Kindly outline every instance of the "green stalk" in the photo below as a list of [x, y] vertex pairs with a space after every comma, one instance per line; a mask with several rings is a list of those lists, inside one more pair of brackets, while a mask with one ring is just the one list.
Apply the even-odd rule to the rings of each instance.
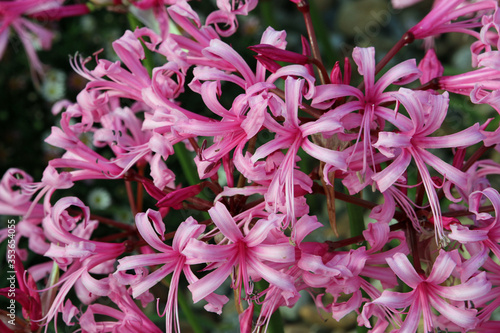
[[279, 307], [273, 314], [270, 319], [267, 332], [272, 333], [284, 333], [283, 320], [280, 311]]
[[202, 333], [204, 332], [200, 324], [200, 321], [194, 313], [191, 308], [182, 292], [179, 292], [177, 296], [178, 303], [187, 320], [190, 325], [193, 332], [198, 333]]
[[200, 182], [198, 175], [196, 171], [197, 170], [193, 160], [189, 155], [189, 151], [185, 148], [184, 143], [180, 142], [174, 146], [175, 155], [178, 159], [184, 174], [186, 178], [189, 185], [194, 185]]
[[[351, 237], [360, 236], [365, 229], [364, 218], [364, 210], [358, 206], [351, 203], [346, 202], [346, 206], [349, 218], [349, 222], [350, 230]], [[357, 244], [353, 244], [351, 248], [356, 249], [361, 246]], [[356, 194], [354, 197], [361, 198], [360, 194]]]

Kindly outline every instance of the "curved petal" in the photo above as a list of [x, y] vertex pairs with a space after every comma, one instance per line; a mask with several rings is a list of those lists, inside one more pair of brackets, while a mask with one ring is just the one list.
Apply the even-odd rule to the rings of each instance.
[[295, 262], [295, 248], [286, 242], [285, 244], [260, 244], [259, 246], [248, 249], [248, 253], [257, 257], [261, 260], [284, 263], [289, 262]]
[[169, 274], [173, 271], [177, 263], [178, 262], [171, 262], [171, 263], [164, 265], [152, 273], [145, 277], [138, 283], [132, 285], [132, 297], [136, 298], [145, 292], [165, 278]]
[[374, 95], [382, 93], [389, 85], [394, 84], [403, 85], [412, 82], [420, 77], [422, 73], [417, 67], [415, 59], [409, 59], [405, 61], [396, 65], [391, 68], [379, 79], [375, 85], [374, 90]]
[[467, 330], [473, 329], [476, 325], [478, 321], [476, 315], [478, 310], [472, 309], [464, 309], [453, 306], [442, 299], [436, 296], [431, 293], [429, 296], [429, 300], [433, 307], [442, 315], [452, 322], [461, 327]]
[[371, 99], [372, 95], [372, 91], [374, 87], [375, 73], [375, 51], [374, 47], [370, 47], [366, 48], [355, 47], [352, 53], [353, 59], [358, 67], [359, 74], [363, 76], [365, 87], [365, 93], [366, 99]]
[[417, 147], [415, 151], [421, 158], [425, 163], [433, 168], [447, 179], [453, 183], [460, 188], [465, 189], [467, 188], [467, 174], [447, 163], [446, 163], [439, 158], [424, 149]]
[[455, 224], [450, 225], [451, 232], [448, 237], [461, 243], [476, 242], [480, 242], [488, 239], [488, 230], [480, 229], [471, 230], [466, 226], [459, 225]]
[[492, 286], [490, 281], [486, 277], [486, 273], [484, 271], [473, 277], [466, 282], [459, 285], [451, 286], [436, 286], [434, 292], [439, 295], [445, 298], [457, 301], [467, 301], [474, 300], [480, 297], [486, 295], [490, 291]]
[[248, 65], [240, 55], [231, 47], [227, 44], [220, 40], [216, 39], [212, 39], [210, 42], [210, 46], [202, 50], [202, 52], [206, 57], [211, 58], [217, 57], [218, 58], [223, 59], [228, 63], [232, 65], [243, 77], [249, 86], [255, 83], [256, 79], [254, 74]]
[[376, 304], [384, 305], [392, 309], [405, 308], [412, 304], [416, 298], [416, 290], [408, 293], [392, 292], [394, 291], [384, 290], [381, 295], [381, 296], [373, 300], [371, 303]]
[[281, 272], [273, 269], [252, 257], [249, 257], [247, 261], [248, 266], [249, 266], [257, 272], [257, 274], [271, 284], [285, 291], [294, 293], [296, 290], [291, 276]]
[[468, 147], [473, 145], [485, 139], [485, 137], [480, 131], [479, 124], [477, 123], [472, 126], [466, 129], [456, 133], [444, 136], [436, 137], [419, 137], [414, 139], [417, 145], [423, 148], [431, 149], [464, 147]]
[[186, 246], [182, 252], [182, 255], [186, 256], [187, 260], [187, 264], [194, 264], [212, 262], [222, 262], [230, 259], [237, 254], [237, 249], [235, 249], [235, 244], [223, 245], [219, 245], [207, 244], [198, 240], [191, 238]]
[[426, 281], [437, 285], [440, 284], [449, 278], [456, 266], [460, 264], [460, 260], [457, 249], [450, 252], [443, 251], [445, 250], [440, 250], [439, 254], [435, 261], [431, 272]]
[[172, 248], [176, 251], [181, 252], [186, 246], [190, 239], [194, 238], [195, 239], [202, 234], [205, 229], [205, 225], [198, 224], [196, 220], [192, 217], [188, 217], [185, 221], [180, 224], [175, 234], [172, 244]]
[[[168, 252], [172, 251], [171, 247], [167, 245], [159, 238], [157, 233], [161, 233], [160, 234], [163, 239], [163, 234], [165, 230], [164, 225], [162, 221], [161, 214], [157, 211], [149, 209], [146, 213], [138, 213], [135, 219], [137, 228], [139, 232], [145, 241], [151, 246], [157, 250], [161, 252]], [[150, 220], [150, 218], [155, 226], [154, 230]], [[162, 223], [163, 227], [157, 227]]]
[[318, 107], [327, 101], [336, 99], [336, 98], [348, 96], [354, 96], [359, 100], [363, 100], [364, 96], [362, 92], [358, 89], [354, 87], [348, 85], [342, 84], [324, 84], [316, 87], [316, 92], [312, 100], [311, 105], [313, 107]]
[[399, 177], [403, 174], [410, 163], [411, 159], [411, 154], [404, 148], [401, 153], [390, 165], [380, 172], [379, 172], [371, 177], [377, 184], [381, 192], [384, 192], [397, 181]]
[[307, 139], [304, 139], [301, 147], [306, 153], [315, 158], [331, 165], [342, 170], [346, 170], [347, 166], [346, 160], [348, 155], [342, 151], [336, 151], [324, 148], [314, 144]]
[[227, 262], [201, 279], [189, 285], [188, 288], [192, 294], [194, 304], [208, 296], [216, 290], [227, 278], [230, 274], [236, 259], [236, 257], [232, 260]]
[[212, 208], [208, 211], [214, 223], [219, 229], [223, 235], [230, 239], [234, 243], [235, 243], [244, 238], [240, 230], [237, 226], [233, 218], [230, 214], [226, 207], [220, 202], [216, 202]]
[[172, 251], [169, 253], [158, 253], [144, 254], [134, 255], [122, 258], [118, 260], [118, 265], [116, 269], [118, 271], [124, 271], [140, 267], [151, 266], [166, 264], [170, 262], [174, 261], [181, 257], [176, 251]]
[[280, 226], [277, 222], [277, 220], [259, 219], [255, 224], [248, 233], [245, 238], [245, 242], [247, 247], [254, 247], [258, 246], [267, 238], [268, 234], [272, 229], [276, 229]]
[[387, 263], [398, 277], [405, 283], [409, 286], [414, 289], [424, 280], [420, 277], [417, 273], [408, 259], [407, 256], [401, 253], [397, 253], [391, 258], [386, 258]]

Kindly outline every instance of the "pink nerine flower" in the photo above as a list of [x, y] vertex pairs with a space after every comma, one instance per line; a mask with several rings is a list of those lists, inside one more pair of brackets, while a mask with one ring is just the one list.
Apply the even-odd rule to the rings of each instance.
[[193, 295], [193, 301], [197, 302], [216, 290], [236, 268], [235, 279], [233, 287], [241, 292], [241, 287], [248, 295], [253, 291], [250, 282], [263, 278], [271, 284], [280, 288], [285, 298], [291, 298], [296, 292], [295, 285], [288, 275], [272, 268], [271, 263], [291, 263], [295, 261], [295, 251], [288, 241], [287, 237], [283, 237], [283, 242], [267, 243], [266, 239], [271, 231], [279, 228], [281, 218], [273, 214], [267, 219], [261, 219], [244, 235], [227, 209], [222, 203], [218, 202], [209, 211], [210, 216], [228, 243], [215, 245], [205, 243], [195, 239], [191, 239], [182, 253], [190, 258], [188, 264], [205, 263], [213, 263], [216, 269], [198, 281], [188, 286]]
[[459, 188], [467, 188], [467, 174], [448, 164], [426, 150], [438, 148], [467, 147], [481, 141], [484, 137], [479, 130], [479, 123], [457, 133], [440, 137], [427, 137], [438, 130], [445, 119], [448, 107], [448, 93], [446, 92], [442, 95], [434, 95], [428, 92], [411, 90], [402, 88], [394, 96], [407, 110], [411, 118], [411, 126], [405, 118], [398, 114], [396, 124], [402, 132], [398, 133], [392, 132], [380, 132], [378, 141], [374, 145], [382, 154], [395, 159], [389, 166], [372, 177], [376, 182], [381, 191], [384, 192], [402, 176], [412, 159], [415, 161], [428, 197], [430, 206], [434, 216], [436, 239], [440, 240], [444, 238], [440, 204], [435, 190], [436, 186], [432, 180], [426, 164], [431, 166]]
[[[165, 312], [167, 316], [166, 321], [166, 331], [171, 333], [175, 323], [175, 331], [180, 332], [177, 301], [178, 285], [181, 274], [183, 272], [191, 284], [198, 280], [191, 271], [189, 267], [186, 263], [187, 258], [181, 253], [190, 239], [198, 237], [205, 230], [205, 225], [200, 225], [191, 217], [180, 224], [176, 232], [171, 246], [164, 243], [165, 226], [162, 220], [160, 213], [149, 209], [146, 213], [140, 213], [136, 215], [136, 224], [139, 232], [146, 242], [161, 253], [154, 253], [131, 256], [118, 260], [119, 264], [117, 268], [117, 273], [133, 269], [140, 269], [145, 266], [150, 266], [163, 265], [148, 276], [136, 279], [131, 283], [132, 295], [135, 298], [147, 291], [171, 273], [173, 273]], [[212, 303], [206, 310], [212, 309], [220, 313], [221, 307], [227, 300], [226, 296], [211, 295], [206, 299]]]
[[[374, 47], [364, 48], [356, 47], [353, 51], [353, 57], [359, 72], [363, 77], [364, 93], [357, 88], [344, 84], [330, 84], [318, 86], [311, 106], [320, 107], [327, 101], [333, 101], [338, 98], [351, 96], [356, 99], [341, 105], [326, 113], [323, 117], [334, 115], [342, 119], [342, 123], [345, 129], [350, 131], [359, 127], [354, 133], [338, 136], [343, 140], [356, 140], [353, 152], [348, 160], [351, 171], [354, 167], [354, 161], [359, 160], [361, 165], [361, 174], [364, 179], [368, 174], [368, 168], [376, 164], [372, 144], [375, 139], [371, 134], [373, 130], [383, 126], [384, 120], [392, 122], [394, 118], [390, 109], [381, 105], [395, 100], [391, 92], [384, 92], [391, 84], [402, 85], [416, 80], [421, 74], [417, 67], [414, 59], [410, 59], [399, 64], [390, 69], [379, 79], [375, 81], [375, 51]], [[358, 111], [357, 115], [353, 111]]]
[[[118, 308], [113, 307], [102, 304], [96, 303], [89, 306], [79, 319], [79, 323], [83, 332], [116, 332], [131, 333], [143, 331], [144, 332], [158, 333], [162, 332], [135, 303], [128, 293], [125, 287], [112, 276], [110, 276], [108, 286], [109, 292], [108, 297]], [[96, 321], [95, 315], [102, 315], [116, 319], [118, 321]]]
[[[399, 331], [401, 333], [416, 332], [422, 315], [424, 323], [424, 332], [432, 332], [437, 327], [432, 307], [444, 317], [465, 330], [473, 329], [479, 321], [476, 317], [477, 311], [466, 306], [465, 301], [471, 301], [489, 292], [492, 284], [486, 279], [486, 272], [480, 273], [461, 285], [443, 286], [442, 284], [448, 279], [455, 268], [461, 264], [457, 249], [451, 252], [441, 250], [428, 277], [419, 276], [405, 254], [399, 253], [386, 260], [390, 267], [399, 278], [414, 290], [408, 293], [384, 291], [381, 296], [365, 306], [363, 310], [363, 315], [367, 313], [373, 304], [385, 306], [392, 310], [409, 308], [405, 319]], [[452, 305], [443, 299], [454, 301]]]

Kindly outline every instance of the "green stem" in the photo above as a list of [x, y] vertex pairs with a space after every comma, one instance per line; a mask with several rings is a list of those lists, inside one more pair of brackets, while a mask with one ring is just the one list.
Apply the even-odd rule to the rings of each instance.
[[267, 332], [272, 333], [284, 333], [283, 320], [280, 312], [280, 308], [278, 308], [273, 314], [270, 319], [268, 327]]
[[184, 174], [186, 178], [189, 185], [194, 185], [200, 182], [199, 178], [195, 170], [197, 170], [192, 158], [190, 157], [187, 149], [185, 148], [184, 143], [180, 142], [174, 146], [175, 155], [178, 159]]
[[[175, 145], [174, 144], [174, 149], [175, 155], [178, 159], [184, 174], [188, 183], [188, 185], [192, 185], [199, 184], [200, 180], [197, 172], [197, 168], [189, 152], [184, 145], [185, 144], [181, 142]], [[205, 211], [203, 211], [202, 214], [206, 220], [210, 218], [209, 214]], [[199, 195], [202, 199], [207, 199], [205, 195], [204, 195], [202, 191]], [[195, 198], [191, 198], [194, 200]]]
[[179, 292], [177, 296], [178, 302], [179, 305], [187, 320], [190, 325], [193, 332], [198, 333], [202, 333], [204, 332], [200, 324], [200, 320], [194, 313], [188, 303], [183, 293]]
[[[361, 236], [363, 231], [365, 230], [364, 217], [364, 210], [358, 206], [348, 202], [346, 202], [347, 211], [348, 211], [350, 231], [351, 237]], [[361, 247], [357, 243], [352, 245], [353, 249]], [[354, 197], [361, 198], [359, 194]]]

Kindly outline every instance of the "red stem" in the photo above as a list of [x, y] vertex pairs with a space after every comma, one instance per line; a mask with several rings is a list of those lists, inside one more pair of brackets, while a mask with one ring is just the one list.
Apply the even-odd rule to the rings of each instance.
[[329, 77], [322, 61], [320, 52], [312, 20], [310, 13], [310, 8], [307, 0], [302, 0], [297, 3], [297, 7], [303, 15], [309, 39], [310, 44], [312, 49], [313, 61], [317, 68], [319, 73], [319, 77], [322, 84], [330, 83]]

